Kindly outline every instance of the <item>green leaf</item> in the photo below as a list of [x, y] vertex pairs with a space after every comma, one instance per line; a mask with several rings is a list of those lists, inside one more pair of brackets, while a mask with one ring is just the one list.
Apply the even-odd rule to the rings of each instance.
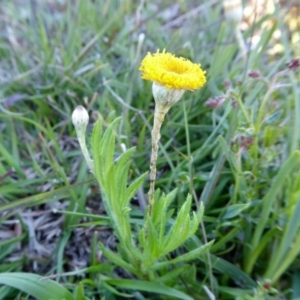
[[102, 171], [104, 175], [104, 177], [113, 163], [114, 152], [115, 148], [115, 127], [120, 124], [121, 118], [120, 116], [119, 118], [115, 119], [108, 127], [103, 135], [99, 151], [100, 158], [103, 169]]
[[1, 286], [0, 289], [0, 295], [1, 299], [0, 297], [1, 300], [4, 299], [9, 299], [9, 295], [11, 294], [12, 290], [12, 288], [8, 286]]
[[[284, 233], [280, 243], [280, 246], [276, 254], [277, 257], [278, 255], [278, 262], [280, 265], [280, 261], [284, 260], [284, 258], [287, 254], [287, 253], [293, 242], [296, 236], [299, 234], [300, 220], [299, 215], [300, 217], [300, 198], [298, 198], [297, 204], [295, 208], [293, 210], [293, 215], [288, 218], [288, 223], [287, 223], [285, 228], [284, 229]], [[272, 264], [275, 264], [275, 260], [273, 261], [272, 259]]]
[[[219, 257], [210, 254], [210, 258], [212, 266], [212, 268], [216, 270], [222, 274], [227, 275], [233, 280], [247, 287], [255, 288], [257, 287], [257, 283], [249, 276], [245, 273], [239, 268], [227, 261]], [[194, 235], [193, 236], [185, 245], [186, 249], [191, 250], [189, 251], [196, 249], [196, 248], [201, 246], [202, 244], [198, 237]], [[207, 262], [207, 257], [202, 255], [198, 257], [202, 262]]]
[[129, 294], [122, 293], [120, 292], [116, 289], [104, 281], [102, 281], [102, 283], [103, 287], [104, 287], [110, 291], [114, 294], [118, 296], [120, 296], [126, 298], [133, 298], [133, 295]]
[[187, 199], [182, 206], [179, 212], [175, 221], [164, 240], [164, 245], [162, 250], [164, 251], [163, 254], [167, 254], [167, 253], [172, 251], [178, 247], [187, 239], [192, 235], [193, 230], [197, 228], [199, 222], [194, 223], [193, 221], [192, 226], [192, 231], [191, 228], [191, 222], [189, 213], [191, 205], [191, 197], [192, 196], [188, 195]]
[[[266, 225], [269, 220], [269, 216], [272, 210], [272, 206], [277, 199], [277, 195], [282, 188], [285, 182], [285, 179], [290, 176], [290, 175], [294, 170], [296, 166], [299, 166], [300, 162], [300, 151], [295, 151], [285, 162], [282, 166], [267, 193], [262, 200], [262, 211], [251, 242], [251, 252], [257, 251], [255, 250], [259, 245], [259, 241], [261, 240], [261, 236]], [[246, 267], [247, 273], [250, 273], [253, 267], [254, 262], [250, 263], [250, 260]], [[251, 257], [251, 253], [247, 254]]]
[[235, 154], [229, 147], [226, 140], [222, 136], [218, 136], [218, 140], [220, 144], [221, 148], [227, 159], [233, 172], [234, 173], [238, 173], [240, 168], [239, 167], [239, 166], [236, 155]]
[[225, 212], [223, 216], [222, 215], [222, 219], [230, 219], [235, 217], [241, 214], [241, 212], [247, 209], [250, 205], [250, 203], [245, 203], [247, 204], [235, 204], [228, 207]]
[[[223, 45], [227, 38], [226, 31], [226, 26], [227, 25], [223, 24], [218, 31], [218, 35], [216, 43], [216, 45], [220, 45], [215, 47], [213, 55], [211, 57], [211, 61], [210, 76], [212, 76], [212, 78], [216, 78], [218, 75], [222, 73], [228, 63], [228, 62], [232, 61], [232, 56], [235, 54], [237, 46], [235, 45], [227, 45], [227, 47], [223, 47], [222, 45]], [[219, 58], [222, 57], [222, 59]]]
[[268, 47], [270, 41], [273, 36], [274, 32], [278, 26], [278, 22], [274, 22], [273, 26], [270, 28], [265, 28], [261, 34], [260, 33], [260, 37], [259, 41], [256, 46], [253, 50], [251, 50], [248, 64], [250, 69], [254, 69], [258, 67], [259, 67], [259, 62], [261, 61], [261, 57], [265, 52], [266, 47]]
[[199, 209], [197, 213], [193, 212], [193, 217], [194, 215], [193, 221], [193, 225], [191, 229], [192, 233], [189, 234], [194, 234], [194, 233], [198, 228], [199, 224], [203, 217], [204, 211], [204, 205], [201, 201]]
[[214, 166], [211, 172], [210, 173], [209, 178], [204, 187], [201, 195], [200, 202], [205, 204], [206, 207], [212, 203], [210, 203], [211, 195], [217, 191], [219, 186], [223, 184], [225, 185], [228, 179], [229, 178], [223, 178], [223, 180], [219, 180], [220, 174], [224, 164], [225, 158], [225, 156], [221, 153], [216, 161], [215, 160]]
[[170, 219], [174, 212], [174, 210], [169, 210], [167, 213], [167, 209], [170, 204], [173, 200], [177, 192], [177, 188], [170, 193], [169, 194], [158, 201], [156, 201], [160, 203], [156, 206], [156, 208], [160, 208], [159, 210], [157, 209], [153, 212], [153, 216], [152, 217], [154, 221], [157, 220], [156, 223], [160, 223], [159, 226], [159, 244], [162, 245], [165, 234], [166, 226], [167, 221]]
[[87, 299], [84, 294], [84, 288], [83, 283], [80, 282], [77, 287], [75, 293], [75, 300], [87, 300]]
[[65, 288], [57, 283], [51, 280], [44, 280], [42, 277], [35, 274], [27, 273], [0, 273], [0, 284], [6, 285], [12, 287], [30, 295], [35, 298], [41, 300], [48, 300], [52, 299], [59, 300], [74, 300], [74, 298], [70, 292]]
[[131, 162], [129, 161], [123, 165], [122, 168], [123, 169], [117, 170], [116, 168], [115, 174], [116, 178], [115, 180], [118, 186], [117, 193], [118, 191], [118, 199], [121, 199], [118, 201], [122, 202], [122, 207], [124, 207], [128, 204], [127, 203], [123, 204], [124, 203], [120, 200], [123, 199], [126, 192], [128, 181], [128, 177], [129, 169], [131, 165]]
[[139, 238], [139, 242], [142, 247], [143, 248], [147, 247], [147, 241], [145, 232], [144, 227], [141, 231], [140, 229]]
[[148, 231], [147, 240], [148, 240], [147, 247], [146, 251], [150, 251], [151, 255], [154, 259], [157, 259], [160, 255], [160, 246], [158, 238], [157, 233], [153, 224], [151, 220], [151, 218], [149, 218], [147, 223], [148, 227], [147, 226]]
[[269, 125], [274, 123], [279, 120], [279, 119], [282, 115], [284, 111], [282, 110], [278, 110], [280, 111], [277, 111], [271, 115], [264, 121], [263, 125]]
[[197, 258], [199, 258], [199, 256], [204, 254], [204, 252], [208, 251], [211, 246], [214, 242], [213, 240], [203, 245], [185, 254], [181, 255], [176, 258], [172, 260], [170, 260], [170, 262], [175, 263], [183, 262], [193, 260]]
[[300, 278], [300, 270], [295, 270], [293, 275], [292, 278], [293, 283], [292, 290], [293, 291], [292, 294], [292, 299], [300, 299], [300, 284], [299, 286]]
[[118, 194], [120, 199], [123, 199], [126, 190], [128, 179], [128, 173], [130, 165], [130, 159], [132, 154], [135, 150], [135, 148], [131, 148], [128, 150], [119, 157], [116, 163], [115, 174], [116, 178], [116, 182], [118, 185]]
[[113, 211], [115, 214], [123, 208], [121, 207], [120, 206], [119, 199], [117, 198], [118, 190], [118, 185], [115, 179], [115, 165], [113, 164], [111, 164], [110, 168], [107, 173], [106, 176], [106, 180], [105, 178], [106, 183], [105, 192], [109, 201], [110, 205], [113, 210]]
[[119, 219], [118, 219], [106, 194], [102, 189], [101, 191], [101, 195], [104, 206], [107, 214], [109, 218], [110, 223], [113, 228], [115, 232], [115, 233], [120, 240], [122, 239], [121, 229], [120, 228]]
[[124, 167], [124, 166], [128, 161], [131, 157], [132, 155], [135, 151], [135, 147], [133, 147], [127, 150], [127, 151], [120, 155], [116, 161], [116, 170], [118, 174]]
[[98, 181], [101, 185], [103, 181], [102, 167], [103, 169], [99, 153], [100, 146], [101, 142], [102, 130], [102, 119], [103, 118], [99, 117], [93, 128], [93, 130], [91, 140], [92, 149], [94, 164], [95, 171], [95, 175], [98, 180]]
[[223, 293], [231, 296], [235, 299], [252, 300], [256, 298], [253, 298], [253, 290], [248, 290], [236, 288], [222, 287], [218, 287], [218, 290]]
[[183, 273], [189, 269], [191, 267], [188, 265], [183, 265], [181, 266], [177, 266], [173, 269], [167, 272], [165, 275], [157, 277], [155, 280], [155, 281], [160, 283], [169, 282], [173, 280], [178, 281], [178, 276], [182, 275], [182, 273]]
[[154, 203], [152, 217], [153, 222], [156, 226], [159, 222], [166, 223], [167, 218], [166, 217], [166, 211], [171, 203], [174, 199], [177, 193], [177, 188], [166, 195], [162, 194], [161, 198], [157, 199]]
[[128, 204], [128, 203], [137, 192], [140, 187], [145, 179], [146, 175], [147, 177], [148, 172], [146, 172], [140, 176], [132, 183], [131, 184], [127, 189], [125, 193], [124, 198], [123, 197], [122, 202], [124, 206]]
[[[272, 228], [264, 234], [260, 241], [259, 245], [256, 247], [255, 251], [252, 252], [250, 257], [248, 258], [247, 262], [249, 265], [253, 265], [261, 253], [264, 249], [270, 242], [270, 241], [275, 239], [275, 237], [280, 235], [281, 231], [282, 230], [278, 227], [273, 227], [275, 228]], [[271, 264], [268, 266], [272, 265], [274, 264]], [[269, 266], [268, 270], [270, 268]]]
[[228, 241], [232, 241], [235, 236], [240, 232], [241, 228], [239, 226], [237, 227], [236, 227], [231, 230], [226, 234], [220, 238], [218, 240], [212, 247], [210, 251], [212, 253], [216, 252], [216, 251], [224, 246]]
[[269, 278], [272, 282], [276, 282], [280, 276], [282, 276], [291, 265], [295, 264], [295, 261], [300, 252], [300, 237], [298, 234], [295, 238], [294, 242], [293, 240], [293, 244], [290, 248], [285, 258], [275, 271], [274, 273], [270, 274], [270, 278]]
[[164, 267], [178, 263], [182, 262], [186, 262], [192, 260], [197, 259], [202, 255], [208, 251], [208, 250], [214, 242], [215, 241], [210, 241], [210, 242], [195, 249], [185, 254], [181, 255], [174, 259], [164, 262], [160, 262], [153, 265], [154, 266], [148, 269], [152, 271], [158, 270]]
[[113, 252], [105, 247], [102, 243], [99, 243], [99, 246], [105, 257], [110, 261], [116, 265], [138, 276], [140, 275], [133, 266], [122, 259], [118, 254]]
[[114, 285], [121, 288], [144, 291], [151, 293], [156, 293], [160, 295], [165, 295], [184, 300], [194, 300], [191, 297], [175, 289], [155, 282], [151, 282], [139, 280], [119, 279], [109, 279], [104, 281], [110, 285]]
[[[241, 284], [241, 283], [250, 287], [257, 287], [257, 283], [249, 276], [245, 273], [239, 268], [227, 261], [221, 258], [217, 257], [213, 255], [210, 255], [211, 262], [214, 269], [218, 270], [221, 274], [228, 275], [232, 279], [237, 282]], [[201, 260], [206, 260], [201, 258], [203, 257], [200, 257]]]
[[[281, 239], [280, 240], [280, 244], [273, 256], [271, 260], [273, 262], [268, 267], [266, 273], [266, 278], [273, 278], [274, 274], [276, 274], [279, 269], [284, 265], [286, 260], [289, 259], [291, 254], [289, 250], [292, 248], [297, 249], [293, 244], [299, 234], [300, 220], [299, 215], [300, 217], [300, 198], [299, 198], [296, 206], [291, 217], [289, 217], [286, 226], [284, 227], [284, 231]], [[299, 254], [295, 253], [297, 257], [297, 255]]]

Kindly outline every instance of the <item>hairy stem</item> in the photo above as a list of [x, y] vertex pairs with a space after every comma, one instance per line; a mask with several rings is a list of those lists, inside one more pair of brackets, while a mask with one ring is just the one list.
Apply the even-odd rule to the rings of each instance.
[[79, 129], [81, 130], [77, 130], [77, 136], [81, 150], [88, 165], [91, 171], [94, 173], [94, 165], [93, 161], [90, 157], [86, 144], [85, 133], [85, 129]]
[[149, 215], [151, 215], [154, 202], [155, 184], [156, 174], [157, 170], [156, 169], [156, 165], [158, 154], [158, 150], [159, 146], [158, 145], [160, 138], [160, 129], [163, 122], [165, 116], [169, 108], [163, 108], [156, 104], [155, 108], [154, 119], [154, 123], [152, 131], [152, 149], [151, 153], [150, 170], [150, 188], [148, 193], [149, 201]]

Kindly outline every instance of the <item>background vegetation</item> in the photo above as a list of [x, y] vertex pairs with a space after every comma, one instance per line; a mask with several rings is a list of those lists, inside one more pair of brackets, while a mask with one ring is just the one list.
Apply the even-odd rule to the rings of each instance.
[[[0, 203], [0, 299], [31, 299], [28, 293], [39, 299], [119, 299], [126, 297], [140, 299], [300, 299], [300, 218], [300, 90], [296, 59], [300, 56], [299, 35], [299, 5], [297, 1], [244, 1], [243, 35], [248, 49], [247, 62], [243, 60], [231, 25], [224, 19], [221, 1], [164, 1], [96, 0], [60, 1], [15, 0], [0, 2]], [[175, 279], [164, 274], [155, 282], [138, 280], [134, 275], [109, 263], [98, 247], [98, 241], [115, 252], [117, 243], [101, 201], [97, 183], [88, 171], [79, 149], [71, 119], [72, 110], [80, 104], [86, 107], [91, 117], [91, 127], [100, 114], [107, 125], [117, 116], [123, 117], [117, 139], [118, 149], [136, 147], [130, 171], [132, 180], [148, 170], [153, 106], [151, 84], [142, 81], [138, 70], [141, 60], [147, 52], [164, 49], [199, 63], [207, 72], [208, 84], [199, 91], [186, 93], [183, 100], [171, 109], [162, 129], [157, 186], [166, 194], [177, 187], [178, 194], [173, 205], [174, 210], [180, 207], [189, 192], [193, 197], [193, 210], [202, 202], [205, 206], [204, 221], [194, 237], [171, 255], [175, 258], [203, 243], [215, 240], [208, 252], [187, 264], [176, 266], [172, 271], [180, 270]], [[132, 202], [131, 218], [136, 221], [142, 218], [148, 187], [147, 179]], [[39, 279], [38, 275], [47, 276], [60, 283]]]

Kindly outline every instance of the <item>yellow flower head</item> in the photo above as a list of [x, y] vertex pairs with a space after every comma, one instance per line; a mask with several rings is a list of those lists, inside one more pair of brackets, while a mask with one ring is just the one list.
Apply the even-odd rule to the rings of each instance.
[[200, 64], [195, 64], [188, 60], [182, 57], [177, 57], [170, 53], [166, 53], [164, 49], [161, 54], [158, 50], [155, 54], [148, 53], [143, 60], [139, 69], [142, 73], [142, 79], [149, 80], [166, 87], [170, 89], [195, 90], [203, 86], [206, 82], [205, 71], [201, 70]]

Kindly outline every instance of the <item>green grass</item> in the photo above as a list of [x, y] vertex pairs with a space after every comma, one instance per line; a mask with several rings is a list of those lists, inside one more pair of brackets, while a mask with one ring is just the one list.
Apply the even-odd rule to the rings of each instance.
[[[39, 287], [34, 273], [42, 276], [59, 275], [53, 277], [61, 285], [48, 285], [60, 295], [72, 298], [67, 289], [78, 299], [120, 299], [129, 295], [136, 299], [209, 299], [209, 291], [218, 299], [299, 299], [300, 207], [300, 107], [299, 72], [288, 72], [276, 80], [277, 73], [286, 69], [286, 63], [300, 56], [300, 49], [295, 39], [298, 30], [289, 28], [284, 16], [287, 8], [276, 5], [274, 13], [257, 17], [242, 34], [248, 44], [251, 36], [259, 36], [258, 42], [249, 53], [247, 63], [242, 60], [232, 29], [223, 19], [221, 4], [205, 0], [206, 6], [191, 2], [177, 1], [175, 7], [172, 1], [141, 2], [125, 0], [38, 1], [14, 0], [0, 3], [0, 263], [0, 272], [12, 277], [10, 283], [0, 277], [0, 299], [30, 299], [30, 284], [37, 290], [32, 295], [38, 299], [43, 299], [44, 280]], [[193, 197], [193, 210], [203, 201], [205, 208], [203, 224], [192, 238], [170, 256], [169, 260], [177, 258], [205, 243], [214, 240], [209, 252], [187, 264], [179, 264], [162, 271], [159, 277], [152, 281], [142, 280], [104, 260], [98, 246], [99, 240], [116, 252], [114, 236], [102, 203], [97, 184], [89, 172], [80, 152], [71, 120], [72, 111], [78, 105], [85, 105], [91, 116], [91, 124], [101, 115], [105, 125], [121, 115], [121, 125], [117, 135], [117, 153], [121, 153], [121, 143], [128, 149], [136, 145], [130, 169], [130, 181], [149, 170], [153, 101], [150, 83], [142, 81], [138, 68], [145, 53], [164, 49], [198, 63], [207, 71], [208, 82], [204, 88], [194, 92], [186, 92], [182, 100], [170, 109], [162, 128], [158, 167], [159, 174], [156, 186], [166, 193], [179, 188], [173, 207], [177, 212], [189, 192]], [[142, 212], [138, 203], [145, 203], [149, 184], [147, 179], [132, 203], [131, 219], [133, 231], [140, 225]], [[226, 94], [227, 99], [221, 108], [211, 109], [204, 105], [207, 99]], [[248, 77], [249, 70], [259, 70], [264, 80]], [[177, 16], [184, 16], [173, 27], [172, 7], [178, 9]], [[16, 282], [21, 279], [30, 282], [22, 288]], [[139, 44], [140, 33], [146, 34], [143, 43]], [[274, 53], [278, 44], [284, 51]], [[50, 249], [50, 255], [43, 255], [45, 249]], [[224, 85], [224, 81], [230, 82], [230, 89]], [[198, 14], [192, 13], [199, 6]], [[275, 33], [281, 31], [280, 39]], [[92, 133], [89, 126], [88, 139]]]

